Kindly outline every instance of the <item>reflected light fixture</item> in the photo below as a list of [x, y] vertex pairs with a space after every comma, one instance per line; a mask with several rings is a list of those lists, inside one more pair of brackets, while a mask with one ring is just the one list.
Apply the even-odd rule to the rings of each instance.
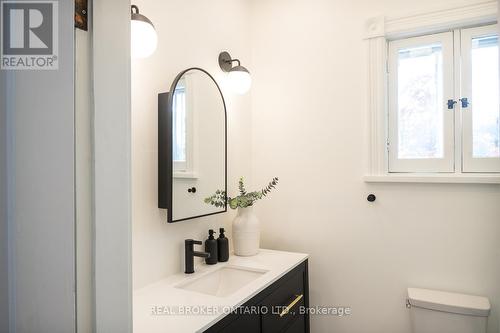
[[157, 47], [158, 38], [154, 26], [150, 20], [145, 16], [139, 13], [139, 8], [135, 5], [131, 5], [131, 54], [132, 58], [144, 58], [148, 57], [153, 54]]
[[[228, 52], [221, 52], [218, 59], [220, 68], [224, 71], [228, 73], [228, 77], [231, 87], [233, 91], [239, 94], [244, 94], [249, 91], [252, 81], [250, 73], [246, 68], [242, 66], [239, 59], [232, 59]], [[233, 66], [233, 62], [237, 62], [237, 66]]]

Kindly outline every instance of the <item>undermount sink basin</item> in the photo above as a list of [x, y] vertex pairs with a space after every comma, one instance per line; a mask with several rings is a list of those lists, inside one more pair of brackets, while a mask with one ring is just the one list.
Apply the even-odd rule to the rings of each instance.
[[214, 271], [193, 280], [177, 285], [176, 288], [202, 293], [214, 296], [223, 297], [229, 296], [244, 286], [255, 280], [267, 272], [267, 270], [256, 269], [236, 266], [225, 266]]

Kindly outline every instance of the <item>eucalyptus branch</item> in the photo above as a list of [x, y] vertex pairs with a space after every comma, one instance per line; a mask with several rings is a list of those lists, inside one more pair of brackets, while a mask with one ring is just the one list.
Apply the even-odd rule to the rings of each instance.
[[262, 195], [265, 196], [271, 192], [275, 187], [278, 183], [278, 177], [274, 177], [270, 183], [269, 181], [269, 183], [266, 187], [261, 190]]
[[222, 190], [217, 190], [213, 195], [204, 199], [204, 202], [212, 205], [219, 208], [225, 206], [228, 199], [226, 196], [226, 192]]
[[239, 186], [238, 186], [241, 197], [242, 196], [246, 195], [246, 191], [244, 185], [244, 180], [242, 176], [239, 180]]
[[204, 202], [219, 208], [225, 207], [227, 204], [232, 209], [241, 208], [245, 208], [251, 206], [253, 206], [255, 202], [265, 197], [275, 188], [278, 183], [278, 178], [274, 177], [270, 183], [260, 191], [247, 192], [244, 185], [244, 181], [243, 177], [239, 179], [238, 188], [240, 195], [236, 197], [232, 198], [227, 196], [225, 191], [221, 190], [217, 190], [213, 195], [204, 199]]

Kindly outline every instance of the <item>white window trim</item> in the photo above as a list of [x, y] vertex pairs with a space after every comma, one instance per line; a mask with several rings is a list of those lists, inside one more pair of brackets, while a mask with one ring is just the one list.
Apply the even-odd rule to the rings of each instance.
[[373, 18], [367, 21], [365, 38], [368, 42], [369, 56], [369, 97], [368, 101], [369, 137], [369, 165], [367, 175], [363, 178], [367, 182], [400, 182], [459, 183], [486, 183], [500, 184], [500, 174], [480, 174], [470, 175], [457, 172], [445, 175], [408, 173], [404, 174], [388, 174], [388, 163], [387, 140], [388, 136], [387, 111], [388, 104], [387, 67], [388, 56], [387, 47], [389, 41], [397, 39], [447, 31], [458, 28], [486, 24], [493, 24], [497, 22], [497, 1], [489, 1], [483, 3], [439, 10], [431, 12], [392, 18], [381, 16]]

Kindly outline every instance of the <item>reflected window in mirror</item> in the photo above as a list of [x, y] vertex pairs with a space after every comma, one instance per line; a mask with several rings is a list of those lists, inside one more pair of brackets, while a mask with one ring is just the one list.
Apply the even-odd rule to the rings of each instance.
[[173, 151], [174, 167], [175, 171], [186, 171], [186, 126], [187, 115], [186, 104], [186, 91], [184, 83], [183, 81], [176, 89], [174, 94], [173, 101]]
[[193, 88], [188, 76], [180, 80], [175, 90], [173, 98], [173, 148], [173, 159], [174, 177], [179, 177], [194, 176], [194, 149], [193, 126], [194, 118], [192, 102], [189, 97], [193, 94]]

